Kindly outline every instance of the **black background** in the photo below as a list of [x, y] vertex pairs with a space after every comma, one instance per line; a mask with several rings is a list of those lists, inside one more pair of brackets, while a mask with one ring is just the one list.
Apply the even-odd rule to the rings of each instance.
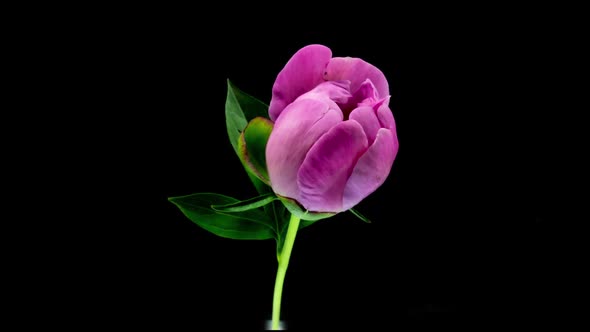
[[520, 156], [508, 140], [513, 109], [510, 86], [517, 77], [517, 40], [508, 37], [499, 25], [482, 24], [478, 18], [394, 14], [360, 25], [300, 24], [302, 18], [267, 21], [262, 17], [196, 19], [175, 13], [151, 11], [97, 19], [88, 26], [64, 39], [71, 52], [66, 53], [75, 105], [81, 112], [73, 132], [87, 139], [70, 167], [84, 173], [69, 196], [80, 221], [67, 226], [57, 257], [65, 258], [63, 268], [46, 285], [52, 297], [65, 298], [62, 310], [51, 319], [81, 318], [88, 325], [157, 326], [182, 325], [197, 329], [207, 326], [258, 329], [270, 318], [276, 263], [274, 241], [240, 241], [218, 238], [187, 220], [166, 198], [198, 192], [217, 192], [245, 200], [256, 194], [231, 147], [225, 128], [224, 109], [227, 79], [246, 92], [268, 103], [274, 78], [295, 51], [308, 44], [319, 43], [331, 48], [334, 55], [360, 57], [381, 69], [390, 83], [392, 113], [396, 119], [400, 149], [387, 182], [357, 206], [374, 223], [365, 224], [346, 212], [298, 233], [284, 288], [282, 317], [291, 328], [332, 327], [393, 327], [429, 321], [502, 321], [516, 317], [536, 317], [550, 306], [547, 294], [536, 292], [549, 248], [542, 243], [546, 231], [541, 214], [522, 213], [525, 203], [517, 182], [513, 181]]

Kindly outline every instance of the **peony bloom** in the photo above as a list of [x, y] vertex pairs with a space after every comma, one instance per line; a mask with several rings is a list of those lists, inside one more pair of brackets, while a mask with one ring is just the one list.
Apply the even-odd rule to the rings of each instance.
[[269, 113], [271, 120], [275, 122], [266, 146], [266, 160], [271, 186], [277, 195], [295, 200], [308, 211], [336, 213], [348, 210], [353, 207], [383, 184], [389, 173], [398, 150], [398, 143], [394, 118], [389, 107], [389, 89], [387, 80], [379, 69], [359, 58], [332, 57], [330, 48], [320, 45], [309, 45], [296, 52], [278, 75], [273, 87]]

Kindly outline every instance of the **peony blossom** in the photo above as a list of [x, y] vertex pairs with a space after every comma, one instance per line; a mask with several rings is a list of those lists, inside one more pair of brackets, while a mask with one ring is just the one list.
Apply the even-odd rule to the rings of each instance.
[[275, 122], [266, 147], [266, 161], [271, 186], [277, 195], [295, 200], [308, 211], [336, 213], [348, 210], [353, 207], [383, 184], [390, 171], [398, 150], [398, 143], [394, 118], [389, 107], [389, 87], [386, 78], [379, 69], [359, 58], [341, 57], [332, 58], [331, 49], [321, 45], [309, 45], [296, 52], [278, 75], [273, 87], [269, 113], [270, 119]]

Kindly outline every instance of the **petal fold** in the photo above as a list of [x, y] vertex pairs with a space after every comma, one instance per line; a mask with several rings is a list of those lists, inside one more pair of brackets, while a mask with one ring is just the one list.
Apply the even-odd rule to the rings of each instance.
[[343, 204], [342, 209], [347, 210], [353, 207], [383, 184], [389, 174], [398, 150], [398, 143], [397, 138], [389, 129], [381, 128], [378, 132], [375, 141], [363, 155], [359, 159], [354, 168], [354, 169], [345, 186], [343, 196]]
[[339, 123], [318, 140], [309, 151], [297, 175], [297, 181], [300, 190], [299, 201], [306, 209], [316, 212], [343, 212], [343, 191], [349, 177], [358, 159], [366, 150], [368, 146], [368, 141], [360, 124], [352, 120]]
[[376, 88], [379, 98], [383, 98], [389, 95], [389, 88], [388, 83], [383, 73], [378, 68], [367, 62], [359, 58], [345, 57], [333, 57], [329, 62], [324, 72], [324, 79], [332, 81], [347, 80], [351, 81], [351, 92], [354, 94], [368, 78]]
[[375, 111], [372, 107], [368, 106], [360, 106], [352, 111], [349, 116], [349, 119], [357, 121], [362, 126], [365, 133], [368, 139], [369, 145], [373, 144], [376, 137], [378, 130], [382, 127], [378, 119]]
[[297, 173], [310, 148], [318, 139], [343, 120], [342, 112], [325, 101], [310, 98], [298, 100], [290, 104], [276, 122], [268, 140], [266, 148], [266, 160], [269, 178], [274, 192], [280, 195], [294, 199], [298, 199], [299, 191], [297, 184]]

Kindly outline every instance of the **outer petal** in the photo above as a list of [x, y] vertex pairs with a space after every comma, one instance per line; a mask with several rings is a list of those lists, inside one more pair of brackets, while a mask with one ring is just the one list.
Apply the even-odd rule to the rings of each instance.
[[367, 139], [360, 124], [355, 121], [344, 121], [333, 128], [318, 140], [309, 151], [298, 173], [297, 180], [300, 190], [299, 202], [308, 210], [316, 212], [340, 212], [345, 210], [342, 206], [343, 191], [347, 181], [358, 159], [366, 150], [368, 146]]
[[344, 57], [335, 57], [330, 60], [324, 73], [324, 79], [329, 80], [347, 80], [351, 81], [351, 92], [354, 94], [365, 80], [369, 79], [374, 85], [377, 90], [379, 99], [389, 95], [389, 88], [388, 83], [383, 73], [379, 69], [359, 58]]
[[377, 117], [381, 125], [381, 127], [390, 129], [396, 135], [396, 126], [394, 118], [392, 112], [388, 106], [390, 97], [389, 96], [372, 107], [377, 111]]
[[377, 117], [375, 110], [370, 106], [361, 106], [350, 112], [349, 119], [357, 121], [362, 126], [365, 133], [368, 139], [368, 144], [371, 145], [375, 139], [378, 131], [382, 127]]
[[344, 188], [343, 201], [343, 210], [347, 210], [353, 207], [383, 184], [389, 173], [398, 150], [398, 144], [397, 137], [388, 129], [383, 128], [378, 131], [375, 141], [366, 152], [358, 161], [353, 171]]
[[323, 81], [323, 74], [332, 54], [330, 49], [321, 45], [309, 45], [296, 52], [278, 75], [273, 86], [271, 101], [269, 107], [269, 115], [271, 120], [275, 121], [286, 106], [293, 102], [296, 98], [312, 89]]
[[310, 99], [301, 99], [290, 104], [282, 113], [276, 122], [268, 140], [266, 148], [266, 160], [269, 177], [274, 192], [282, 196], [298, 199], [299, 191], [297, 184], [297, 172], [312, 145], [325, 133], [342, 121], [343, 117], [342, 112], [337, 108], [330, 107], [330, 104], [322, 100]]

